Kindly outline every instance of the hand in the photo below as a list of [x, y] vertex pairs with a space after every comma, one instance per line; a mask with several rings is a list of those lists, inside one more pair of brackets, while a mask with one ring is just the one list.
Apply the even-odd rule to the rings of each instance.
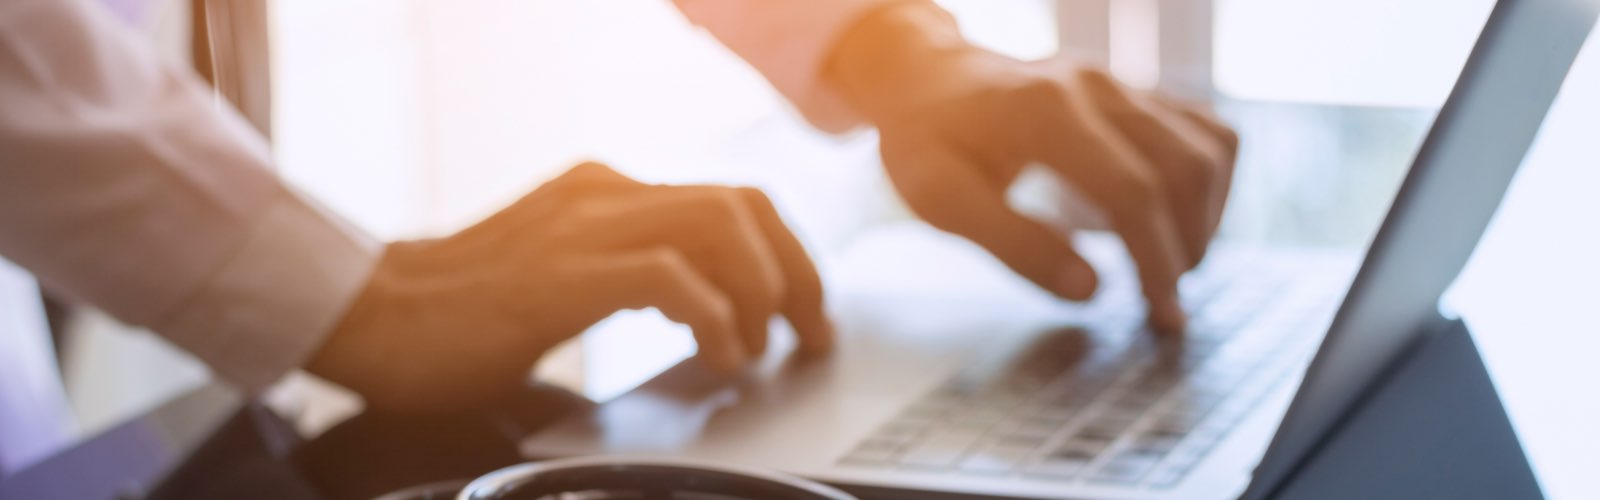
[[1006, 203], [1006, 191], [1024, 167], [1042, 163], [1065, 182], [1072, 183], [1104, 211], [1138, 265], [1142, 290], [1150, 306], [1152, 326], [1161, 331], [1180, 332], [1186, 321], [1175, 290], [1180, 275], [1200, 262], [1218, 225], [1230, 183], [1238, 143], [1234, 132], [1207, 114], [1147, 92], [1130, 89], [1100, 71], [1060, 61], [1023, 62], [974, 47], [962, 40], [942, 12], [918, 5], [884, 10], [870, 16], [842, 39], [828, 68], [834, 85], [879, 128], [883, 162], [891, 180], [911, 208], [934, 226], [970, 238], [1033, 283], [1062, 297], [1083, 300], [1092, 295], [1098, 281], [1092, 268], [1054, 228], [1016, 212]]
[[423, 411], [488, 403], [525, 385], [532, 364], [546, 351], [620, 309], [658, 308], [666, 317], [691, 326], [698, 345], [697, 357], [716, 369], [735, 372], [766, 348], [768, 319], [781, 312], [796, 329], [803, 352], [822, 352], [830, 348], [832, 331], [823, 311], [820, 280], [802, 246], [784, 225], [768, 198], [755, 189], [705, 186], [656, 186], [641, 184], [593, 163], [579, 166], [479, 224], [445, 239], [391, 243], [367, 286], [308, 366], [308, 370], [360, 392], [371, 406], [400, 411]]

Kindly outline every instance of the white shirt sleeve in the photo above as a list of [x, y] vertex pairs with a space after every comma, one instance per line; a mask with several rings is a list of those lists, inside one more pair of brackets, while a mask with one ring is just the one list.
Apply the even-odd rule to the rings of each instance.
[[96, 6], [77, 0], [0, 0], [0, 159], [0, 254], [30, 270], [45, 287], [103, 309], [126, 322], [149, 327], [208, 363], [214, 372], [250, 392], [259, 391], [307, 359], [364, 285], [382, 250], [379, 244], [281, 183], [269, 169], [270, 157], [264, 140], [234, 111], [218, 103], [190, 71], [160, 61], [142, 41]]
[[693, 23], [704, 28], [764, 75], [773, 86], [788, 98], [814, 126], [823, 130], [837, 132], [862, 124], [863, 118], [823, 82], [822, 72], [836, 41], [866, 14], [890, 4], [917, 3], [928, 4], [928, 8], [938, 8], [921, 0], [673, 0], [679, 9]]

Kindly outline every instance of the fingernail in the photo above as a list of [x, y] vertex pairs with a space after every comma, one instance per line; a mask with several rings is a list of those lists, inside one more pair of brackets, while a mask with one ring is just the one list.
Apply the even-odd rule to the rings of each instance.
[[1097, 286], [1097, 277], [1092, 267], [1082, 262], [1066, 264], [1063, 268], [1054, 289], [1056, 294], [1068, 299], [1081, 301], [1091, 299]]

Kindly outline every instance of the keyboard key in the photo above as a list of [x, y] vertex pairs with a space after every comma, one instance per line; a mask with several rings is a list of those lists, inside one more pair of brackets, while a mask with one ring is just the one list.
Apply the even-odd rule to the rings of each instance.
[[1116, 415], [1102, 415], [1093, 420], [1078, 431], [1078, 436], [1109, 441], [1115, 439], [1133, 422], [1132, 418]]
[[1021, 466], [1028, 459], [1032, 448], [1001, 445], [993, 445], [980, 448], [964, 458], [958, 467], [964, 471], [982, 474], [1005, 474], [1011, 472]]
[[874, 432], [872, 437], [877, 438], [909, 440], [915, 439], [928, 429], [928, 425], [924, 422], [908, 421], [895, 420], [885, 424]]
[[1165, 411], [1169, 413], [1201, 416], [1208, 413], [1222, 402], [1223, 396], [1204, 391], [1180, 390], [1170, 396], [1171, 403]]
[[881, 464], [890, 462], [897, 456], [904, 443], [888, 439], [872, 438], [862, 442], [840, 461], [855, 464]]
[[897, 453], [891, 449], [857, 449], [848, 454], [840, 460], [841, 463], [853, 465], [886, 465], [894, 461]]
[[1046, 433], [1033, 434], [1026, 431], [1012, 431], [1010, 432], [989, 435], [991, 441], [1011, 446], [1015, 446], [1019, 447], [1024, 446], [1037, 447], [1048, 441], [1052, 434]]
[[1051, 416], [1028, 415], [1024, 414], [1009, 419], [996, 428], [1004, 432], [1015, 432], [1051, 435], [1068, 423], [1071, 419]]
[[1142, 435], [1134, 438], [1128, 446], [1126, 453], [1148, 456], [1158, 459], [1166, 454], [1179, 444], [1180, 438], [1152, 435]]
[[861, 442], [857, 447], [859, 449], [880, 449], [897, 450], [907, 447], [913, 440], [913, 438], [902, 436], [894, 437], [871, 437]]
[[1016, 416], [1020, 418], [1034, 418], [1051, 420], [1065, 423], [1078, 416], [1083, 409], [1083, 405], [1073, 406], [1055, 406], [1048, 404], [1036, 404], [1019, 409]]
[[1069, 479], [1080, 475], [1089, 466], [1089, 461], [1069, 458], [1048, 457], [1028, 468], [1028, 474], [1046, 476], [1057, 479]]
[[999, 422], [1007, 416], [1007, 412], [994, 407], [975, 407], [951, 412], [948, 416], [949, 420], [962, 423], [971, 426], [979, 426], [986, 427]]
[[919, 402], [905, 409], [900, 416], [902, 420], [918, 422], [926, 422], [930, 423], [942, 421], [956, 407], [938, 400]]
[[941, 470], [949, 469], [955, 466], [965, 451], [945, 450], [912, 449], [900, 456], [898, 463], [903, 466], [920, 469]]
[[1176, 448], [1169, 454], [1166, 466], [1180, 469], [1186, 471], [1200, 461], [1210, 449], [1205, 443], [1193, 442], [1186, 442]]
[[1098, 439], [1078, 437], [1064, 442], [1050, 455], [1062, 458], [1074, 458], [1086, 460], [1091, 460], [1110, 446], [1111, 441]]
[[1187, 473], [1187, 469], [1183, 468], [1168, 466], [1162, 466], [1151, 473], [1148, 479], [1150, 486], [1157, 488], [1169, 488], [1174, 486], [1184, 478]]
[[1219, 441], [1231, 430], [1232, 426], [1235, 422], [1216, 418], [1212, 418], [1207, 420], [1193, 430], [1190, 434], [1191, 438], [1198, 442], [1207, 442], [1214, 443]]
[[1181, 385], [1194, 390], [1226, 390], [1238, 385], [1248, 375], [1248, 371], [1236, 366], [1230, 366], [1218, 363], [1211, 363], [1190, 375]]
[[1155, 465], [1156, 460], [1134, 457], [1119, 457], [1102, 464], [1090, 477], [1090, 481], [1127, 484], [1135, 483]]
[[912, 467], [934, 469], [946, 469], [954, 466], [957, 462], [981, 437], [981, 433], [958, 430], [942, 430], [931, 433], [918, 442], [912, 444], [901, 453], [900, 463]]
[[1147, 431], [1153, 435], [1169, 437], [1180, 437], [1186, 435], [1196, 427], [1202, 419], [1202, 415], [1178, 409], [1178, 411], [1167, 411], [1156, 416]]
[[1072, 392], [1049, 397], [1041, 401], [1039, 405], [1035, 406], [1039, 412], [1048, 412], [1055, 415], [1064, 414], [1075, 415], [1095, 399], [1099, 391], [1090, 392]]
[[1016, 434], [1001, 434], [999, 435], [991, 435], [990, 440], [995, 443], [1015, 447], [1027, 447], [1036, 448], [1044, 444], [1049, 439], [1050, 435]]
[[1131, 392], [1124, 395], [1112, 404], [1112, 406], [1106, 411], [1119, 415], [1126, 416], [1132, 418], [1141, 415], [1158, 401], [1157, 396], [1150, 394], [1144, 394], [1137, 392]]

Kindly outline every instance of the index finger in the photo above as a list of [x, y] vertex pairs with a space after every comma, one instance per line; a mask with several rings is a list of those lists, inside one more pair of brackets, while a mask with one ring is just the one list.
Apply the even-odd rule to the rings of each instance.
[[1133, 147], [1099, 116], [1089, 112], [1089, 106], [1075, 106], [1079, 112], [1067, 111], [1056, 115], [1054, 123], [1040, 128], [1041, 160], [1064, 177], [1078, 183], [1092, 200], [1108, 213], [1114, 228], [1120, 235], [1138, 268], [1142, 291], [1149, 305], [1151, 326], [1163, 332], [1182, 332], [1187, 321], [1177, 298], [1177, 283], [1184, 267], [1184, 252], [1178, 228], [1166, 204], [1161, 178]]
[[1054, 229], [1013, 209], [1005, 200], [1005, 187], [996, 184], [979, 171], [983, 168], [948, 144], [935, 141], [913, 140], [887, 133], [879, 140], [885, 168], [896, 188], [913, 212], [935, 227], [966, 238], [980, 246], [1012, 270], [1041, 288], [1064, 298], [1086, 300], [1092, 296], [1097, 285], [1095, 271], [1072, 247], [1069, 241]]
[[809, 353], [819, 353], [831, 350], [834, 343], [834, 330], [825, 312], [821, 279], [812, 261], [801, 242], [787, 227], [770, 199], [762, 192], [753, 188], [740, 188], [739, 192], [755, 217], [770, 247], [776, 256], [787, 286], [779, 309], [794, 329], [801, 349]]

